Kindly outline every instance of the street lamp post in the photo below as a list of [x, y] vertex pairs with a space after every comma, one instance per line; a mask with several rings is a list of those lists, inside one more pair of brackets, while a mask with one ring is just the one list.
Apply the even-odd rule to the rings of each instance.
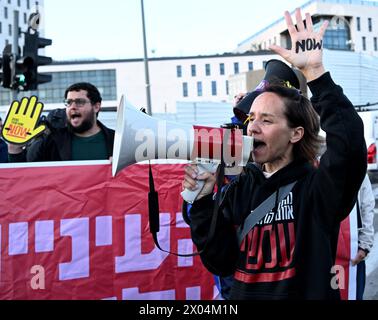
[[152, 116], [151, 99], [150, 87], [149, 72], [148, 62], [147, 47], [146, 32], [145, 27], [144, 6], [144, 0], [141, 0], [142, 23], [143, 27], [143, 34], [144, 54], [144, 60], [145, 74], [146, 88], [147, 108], [147, 113]]

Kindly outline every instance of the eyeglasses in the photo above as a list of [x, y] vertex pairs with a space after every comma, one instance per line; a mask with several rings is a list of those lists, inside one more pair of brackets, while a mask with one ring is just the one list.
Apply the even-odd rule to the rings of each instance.
[[91, 103], [91, 101], [89, 100], [79, 98], [77, 99], [65, 99], [63, 102], [66, 107], [70, 107], [74, 102], [77, 107], [82, 107], [87, 103]]

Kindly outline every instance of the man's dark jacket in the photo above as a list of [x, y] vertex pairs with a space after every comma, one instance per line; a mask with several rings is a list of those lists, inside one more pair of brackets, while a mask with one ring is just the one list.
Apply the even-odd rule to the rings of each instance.
[[[38, 145], [37, 147], [33, 147], [33, 151], [29, 153], [26, 151], [16, 155], [9, 154], [9, 158], [10, 162], [24, 162], [61, 161], [67, 161], [72, 160], [72, 150], [71, 146], [72, 142], [72, 133], [66, 128], [60, 128], [37, 141]], [[114, 140], [114, 130], [107, 128], [100, 121], [96, 121], [105, 136], [106, 145], [108, 156], [108, 158], [112, 156]]]
[[7, 163], [8, 161], [8, 147], [5, 141], [0, 138], [0, 163]]

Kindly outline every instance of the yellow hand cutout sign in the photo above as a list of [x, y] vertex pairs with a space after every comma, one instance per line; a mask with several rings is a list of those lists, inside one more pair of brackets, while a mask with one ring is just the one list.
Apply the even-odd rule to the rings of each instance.
[[46, 125], [40, 125], [37, 129], [36, 126], [43, 109], [43, 103], [37, 101], [38, 99], [35, 95], [29, 98], [25, 97], [21, 99], [21, 102], [14, 100], [8, 112], [2, 131], [3, 138], [8, 142], [14, 144], [24, 144], [43, 132], [46, 128]]

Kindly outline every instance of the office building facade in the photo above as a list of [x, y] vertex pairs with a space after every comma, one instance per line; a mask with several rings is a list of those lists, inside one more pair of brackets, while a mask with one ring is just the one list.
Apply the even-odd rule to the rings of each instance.
[[[228, 80], [231, 75], [263, 68], [266, 61], [276, 56], [270, 52], [257, 52], [259, 53], [227, 54], [208, 56], [154, 58], [149, 60], [150, 83], [152, 106], [153, 113], [176, 113], [176, 102], [232, 102], [232, 96]], [[62, 62], [55, 62], [51, 65], [40, 67], [39, 71], [53, 74], [53, 81], [39, 86], [39, 90], [30, 92], [20, 92], [19, 97], [35, 94], [49, 108], [63, 107], [64, 91], [69, 85], [76, 82], [87, 81], [92, 83], [98, 87], [104, 99], [103, 106], [107, 108], [115, 108], [123, 94], [132, 105], [142, 108], [146, 106], [146, 89], [143, 59], [130, 59], [128, 60], [96, 61]], [[0, 89], [0, 105], [3, 109], [9, 104], [12, 98], [11, 90]]]
[[[5, 46], [13, 43], [14, 23], [14, 11], [18, 11], [19, 19], [18, 21], [20, 30], [24, 32], [27, 31], [28, 25], [28, 20], [31, 13], [36, 12], [37, 4], [40, 11], [43, 11], [44, 0], [0, 0], [0, 47], [2, 51]], [[41, 26], [43, 30], [43, 19], [41, 19]], [[20, 43], [22, 43], [22, 34]]]
[[[371, 55], [378, 56], [378, 1], [344, 0], [310, 0], [301, 6], [302, 13], [310, 13], [313, 19], [315, 29], [319, 29], [324, 20], [328, 20], [330, 23], [324, 37], [324, 48], [332, 50], [349, 51]], [[281, 18], [247, 39], [238, 45], [235, 52], [255, 51], [266, 50], [272, 44], [276, 44], [286, 48], [291, 48], [290, 38], [285, 20]]]
[[[233, 96], [237, 93], [254, 89], [244, 81], [248, 73], [263, 69], [267, 60], [281, 58], [269, 51], [263, 50], [275, 36], [277, 44], [288, 45], [288, 36], [284, 21], [279, 20], [244, 42], [232, 53], [204, 56], [149, 58], [150, 87], [153, 114], [166, 114], [171, 115], [180, 110], [176, 105], [185, 106], [186, 113], [193, 104], [193, 114], [199, 105], [213, 106], [214, 110], [205, 113], [209, 119], [217, 112], [216, 103], [227, 103], [231, 107]], [[327, 32], [325, 40], [324, 62], [326, 67], [341, 86], [353, 104], [358, 105], [378, 102], [378, 83], [375, 78], [378, 73], [378, 56], [375, 52], [374, 39], [378, 34], [377, 2], [372, 2], [351, 0], [308, 1], [302, 9], [312, 13], [317, 25], [327, 17], [340, 17], [332, 20], [339, 25], [339, 30], [330, 28]], [[20, 92], [18, 97], [36, 95], [45, 103], [45, 110], [63, 108], [64, 90], [74, 82], [89, 81], [98, 87], [103, 97], [103, 108], [115, 111], [122, 95], [133, 105], [138, 108], [146, 107], [146, 85], [143, 59], [101, 61], [101, 60], [56, 62], [47, 66], [40, 67], [40, 71], [53, 74], [53, 81], [39, 86], [39, 91]], [[4, 115], [12, 101], [12, 94], [10, 90], [0, 89], [0, 115]], [[364, 50], [362, 37], [366, 38], [366, 50]], [[179, 117], [167, 116], [172, 119], [182, 119]]]

